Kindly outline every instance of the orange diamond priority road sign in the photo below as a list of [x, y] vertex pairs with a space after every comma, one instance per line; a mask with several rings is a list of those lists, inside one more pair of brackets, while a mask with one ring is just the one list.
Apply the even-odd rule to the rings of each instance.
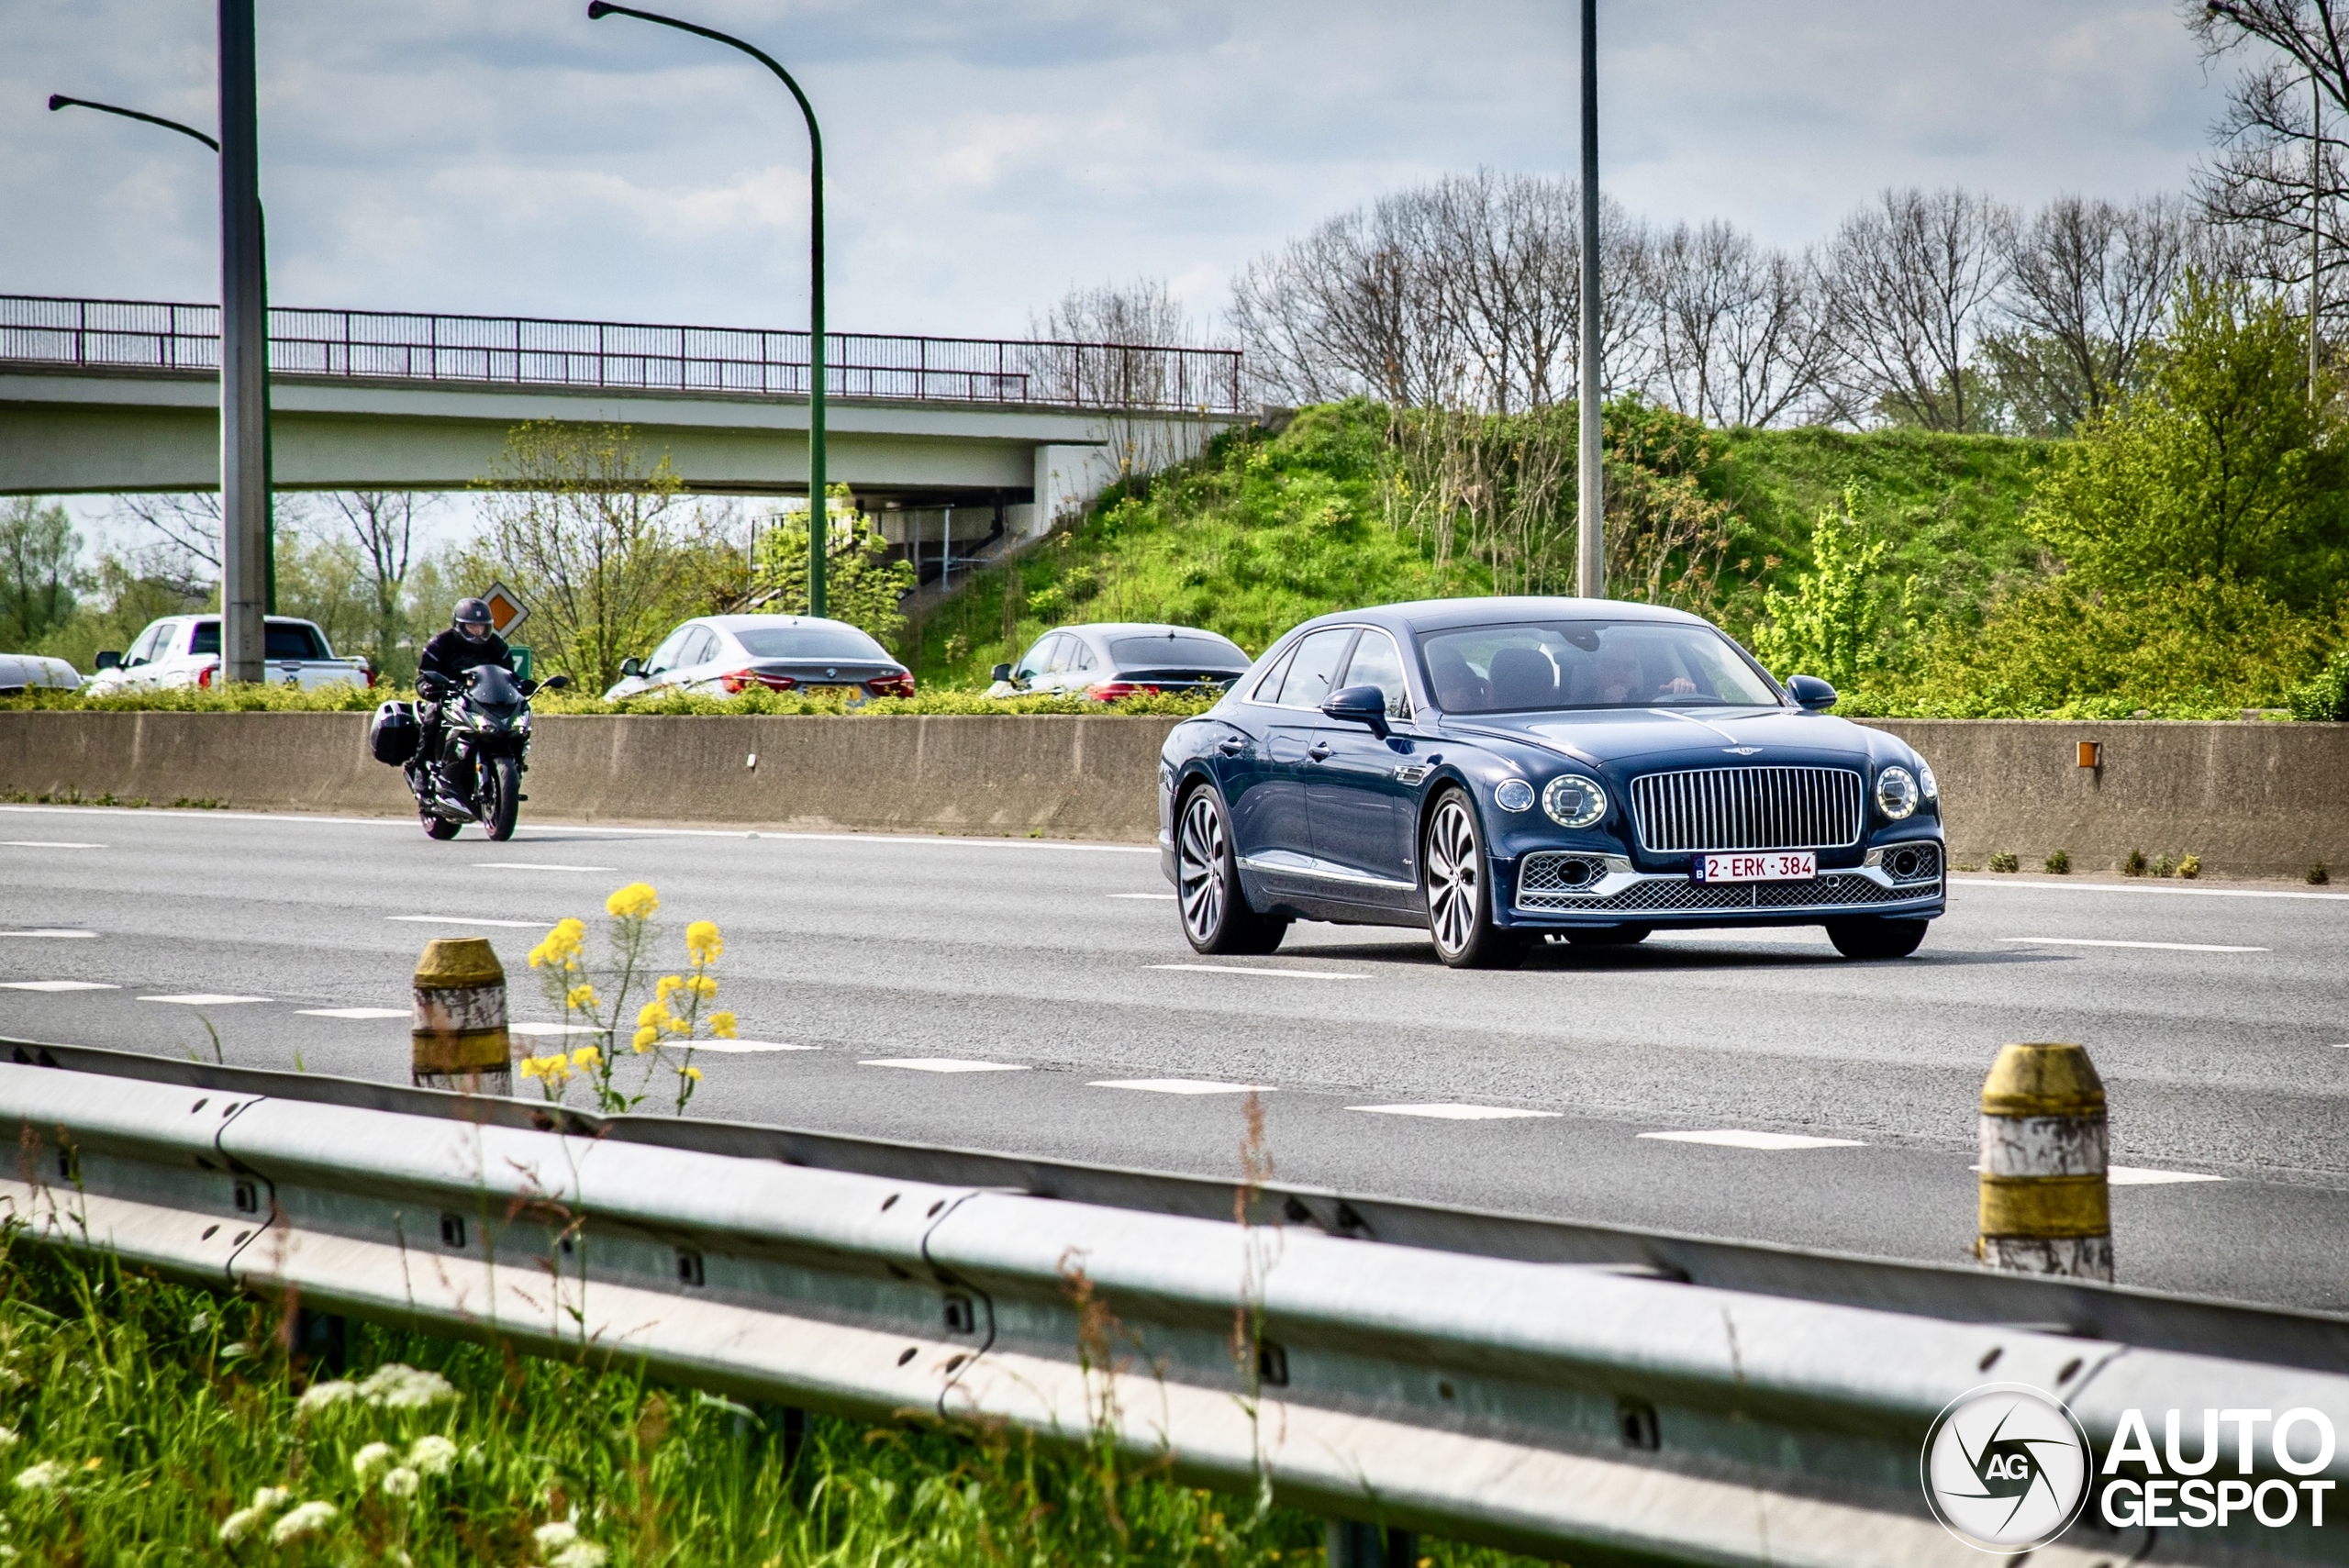
[[488, 608], [494, 631], [501, 638], [507, 638], [530, 615], [528, 607], [502, 582], [494, 583], [481, 595]]

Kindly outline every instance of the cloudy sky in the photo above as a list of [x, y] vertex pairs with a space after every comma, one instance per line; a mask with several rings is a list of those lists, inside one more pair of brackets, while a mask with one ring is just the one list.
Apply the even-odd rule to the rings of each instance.
[[[1161, 275], [1204, 318], [1220, 307], [1233, 269], [1325, 216], [1394, 187], [1453, 169], [1568, 170], [1576, 161], [1572, 3], [1253, 0], [668, 0], [701, 21], [751, 37], [792, 66], [814, 100], [828, 139], [833, 325], [847, 329], [1008, 335], [1071, 284]], [[782, 326], [805, 320], [806, 141], [785, 94], [751, 62], [717, 46], [619, 17], [587, 23], [583, 0], [406, 0], [398, 5], [260, 0], [262, 172], [278, 303]], [[1728, 217], [1778, 243], [1806, 243], [1887, 183], [1965, 183], [2021, 203], [2069, 191], [2121, 197], [2185, 184], [2222, 98], [2168, 0], [1600, 0], [1604, 185], [1651, 219]], [[217, 298], [216, 172], [202, 148], [160, 130], [43, 105], [58, 90], [215, 127], [213, 6], [203, 0], [0, 0], [0, 291], [193, 300]]]

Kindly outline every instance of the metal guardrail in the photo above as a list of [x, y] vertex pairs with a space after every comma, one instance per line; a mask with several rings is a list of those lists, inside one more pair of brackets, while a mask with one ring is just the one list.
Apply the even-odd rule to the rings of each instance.
[[[270, 366], [273, 375], [803, 397], [809, 392], [808, 333], [798, 331], [431, 314], [273, 307], [269, 313]], [[1241, 412], [1241, 379], [1238, 350], [1170, 346], [827, 333], [828, 395], [843, 398], [1025, 404], [1228, 414]], [[0, 295], [0, 362], [217, 373], [220, 356], [217, 306]]]
[[[1258, 1195], [1268, 1224], [1234, 1224], [1230, 1184], [719, 1124], [596, 1118], [534, 1105], [21, 1043], [0, 1067], [0, 1113], [21, 1129], [22, 1162], [0, 1206], [37, 1235], [217, 1284], [299, 1292], [306, 1306], [507, 1340], [541, 1353], [641, 1363], [655, 1375], [745, 1396], [874, 1418], [918, 1408], [1080, 1440], [1105, 1425], [1189, 1482], [1275, 1496], [1313, 1510], [1577, 1561], [1842, 1564], [1979, 1562], [1929, 1516], [1918, 1481], [1920, 1441], [1947, 1401], [1995, 1376], [2060, 1394], [2102, 1452], [2129, 1409], [2163, 1410], [2317, 1408], [2349, 1429], [2349, 1364], [2340, 1320], [2006, 1277], [1708, 1244], [1269, 1187]], [[2115, 1531], [2090, 1516], [2031, 1562], [2349, 1562], [2339, 1491], [2328, 1529]], [[1701, 1283], [1628, 1251], [1637, 1245], [1714, 1273], [1745, 1268], [1790, 1287], [1812, 1267], [1824, 1299]], [[1960, 1317], [1831, 1299], [1870, 1292], [1891, 1303], [1943, 1280]], [[2073, 1311], [2110, 1305], [2169, 1346], [2101, 1334]], [[1419, 1245], [1371, 1237], [1379, 1224], [1424, 1230]], [[1547, 1231], [1551, 1250], [1624, 1255], [1529, 1259]], [[2349, 1480], [2349, 1452], [2320, 1473]], [[1113, 1315], [1083, 1318], [1080, 1294]]]

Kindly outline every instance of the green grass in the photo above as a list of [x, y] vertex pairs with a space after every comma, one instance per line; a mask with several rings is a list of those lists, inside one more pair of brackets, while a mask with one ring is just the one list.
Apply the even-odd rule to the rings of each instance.
[[[788, 1460], [751, 1411], [708, 1396], [651, 1385], [626, 1371], [594, 1371], [398, 1329], [351, 1324], [344, 1373], [293, 1364], [279, 1343], [289, 1320], [277, 1304], [175, 1286], [98, 1262], [85, 1266], [13, 1233], [0, 1250], [0, 1561], [20, 1568], [213, 1563], [478, 1565], [538, 1563], [549, 1568], [708, 1564], [839, 1568], [1060, 1568], [1070, 1563], [1137, 1568], [1288, 1567], [1322, 1562], [1320, 1521], [1173, 1484], [1103, 1446], [1059, 1456], [1014, 1435], [912, 1418], [887, 1425], [812, 1417], [804, 1445]], [[1431, 1541], [1422, 1552], [1456, 1568], [1522, 1561]], [[356, 1385], [330, 1403], [319, 1382]], [[293, 1534], [287, 1519], [317, 1520], [315, 1531]]]

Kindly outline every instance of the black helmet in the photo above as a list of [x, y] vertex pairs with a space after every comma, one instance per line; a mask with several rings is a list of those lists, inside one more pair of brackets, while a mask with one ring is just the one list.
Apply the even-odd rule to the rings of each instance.
[[452, 624], [474, 623], [487, 625], [493, 621], [489, 607], [484, 599], [477, 597], [466, 597], [458, 602], [453, 612]]

